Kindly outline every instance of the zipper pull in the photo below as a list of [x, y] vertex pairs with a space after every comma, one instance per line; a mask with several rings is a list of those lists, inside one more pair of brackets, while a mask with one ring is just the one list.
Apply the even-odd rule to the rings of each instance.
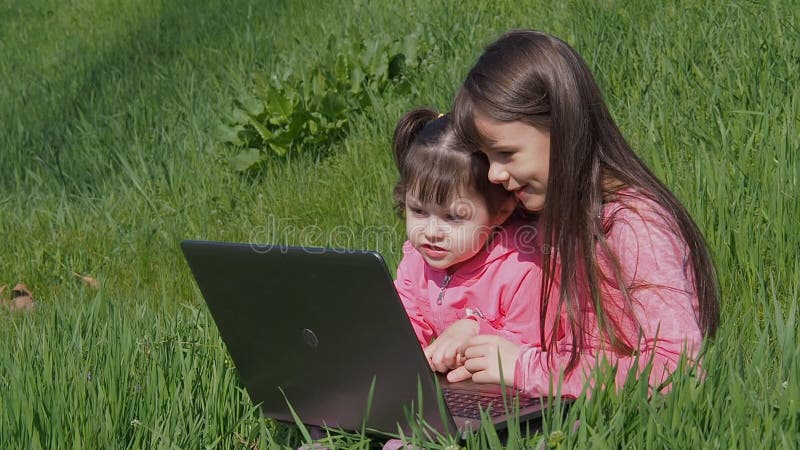
[[451, 275], [450, 274], [446, 274], [444, 278], [440, 293], [439, 294], [437, 301], [437, 305], [442, 305], [443, 301], [443, 297], [446, 289], [451, 279]]

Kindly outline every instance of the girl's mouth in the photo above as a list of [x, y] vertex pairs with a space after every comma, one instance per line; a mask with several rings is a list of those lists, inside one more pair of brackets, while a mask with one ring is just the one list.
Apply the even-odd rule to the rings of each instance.
[[429, 257], [433, 259], [439, 259], [447, 255], [448, 251], [444, 248], [435, 245], [429, 244], [423, 244], [421, 247], [425, 254]]

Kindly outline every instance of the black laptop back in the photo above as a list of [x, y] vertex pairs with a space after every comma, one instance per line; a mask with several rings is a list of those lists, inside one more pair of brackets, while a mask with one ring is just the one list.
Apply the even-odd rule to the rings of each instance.
[[198, 241], [183, 241], [182, 249], [245, 387], [255, 404], [260, 404], [265, 416], [293, 423], [287, 400], [304, 423], [353, 430], [369, 429], [396, 434], [399, 425], [408, 431], [408, 418], [420, 414], [428, 424], [443, 432], [455, 432], [453, 418], [445, 411], [441, 411], [436, 396], [436, 377], [431, 373], [393, 285], [392, 278], [382, 257], [377, 252], [265, 246]]

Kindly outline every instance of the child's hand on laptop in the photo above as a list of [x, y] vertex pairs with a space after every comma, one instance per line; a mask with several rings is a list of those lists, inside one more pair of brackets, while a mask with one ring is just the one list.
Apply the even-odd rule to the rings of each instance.
[[453, 369], [463, 364], [463, 353], [466, 342], [472, 337], [477, 336], [479, 328], [478, 324], [475, 320], [469, 319], [462, 319], [455, 322], [447, 328], [428, 346], [423, 350], [432, 370], [443, 373]]
[[470, 339], [465, 345], [464, 354], [461, 366], [447, 374], [448, 382], [458, 382], [470, 379], [477, 383], [483, 383], [500, 384], [502, 379], [506, 385], [513, 387], [516, 363], [522, 350], [521, 346], [499, 336], [481, 335]]

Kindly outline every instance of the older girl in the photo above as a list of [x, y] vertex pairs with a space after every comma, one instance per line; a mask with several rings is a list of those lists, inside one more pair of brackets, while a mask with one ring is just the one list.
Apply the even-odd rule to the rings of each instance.
[[468, 74], [454, 102], [453, 112], [459, 134], [467, 143], [481, 149], [490, 162], [488, 178], [513, 193], [523, 207], [537, 215], [538, 243], [545, 253], [538, 319], [541, 334], [540, 344], [520, 345], [496, 336], [477, 336], [466, 343], [466, 365], [447, 374], [451, 382], [469, 378], [479, 382], [500, 382], [501, 367], [505, 381], [532, 395], [548, 395], [550, 384], [561, 382], [561, 395], [576, 397], [590, 381], [591, 369], [605, 361], [617, 366], [616, 379], [620, 386], [632, 369], [638, 373], [651, 361], [650, 384], [658, 387], [677, 367], [681, 353], [695, 360], [704, 337], [713, 337], [718, 323], [718, 293], [715, 272], [704, 239], [684, 207], [638, 158], [617, 127], [586, 64], [570, 46], [555, 37], [533, 30], [510, 31], [488, 47]]

